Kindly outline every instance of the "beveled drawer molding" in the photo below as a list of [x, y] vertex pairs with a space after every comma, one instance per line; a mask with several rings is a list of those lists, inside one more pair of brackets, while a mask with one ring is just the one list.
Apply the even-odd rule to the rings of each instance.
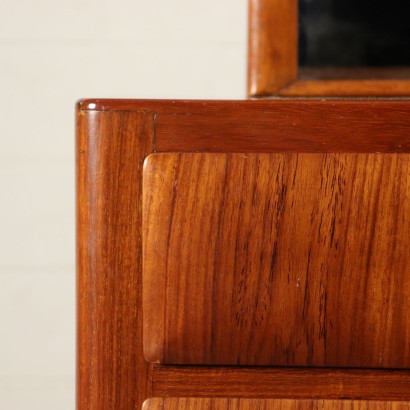
[[143, 287], [144, 353], [148, 361], [173, 364], [275, 365], [386, 368], [410, 368], [410, 254], [409, 250], [410, 222], [410, 156], [406, 154], [339, 154], [334, 153], [300, 154], [294, 153], [252, 154], [167, 153], [150, 155], [145, 161], [143, 175]]

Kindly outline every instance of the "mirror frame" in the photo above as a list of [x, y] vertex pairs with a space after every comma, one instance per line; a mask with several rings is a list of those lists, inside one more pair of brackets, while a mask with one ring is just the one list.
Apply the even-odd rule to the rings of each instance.
[[410, 96], [410, 68], [380, 68], [355, 68], [349, 69], [313, 68], [299, 68], [298, 63], [298, 0], [249, 0], [248, 51], [248, 97], [286, 96], [305, 96], [309, 97], [330, 96], [385, 97]]

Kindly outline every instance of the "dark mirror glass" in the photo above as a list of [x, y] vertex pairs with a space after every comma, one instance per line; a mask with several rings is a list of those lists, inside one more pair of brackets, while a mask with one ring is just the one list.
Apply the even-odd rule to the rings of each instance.
[[299, 65], [307, 67], [391, 67], [410, 66], [410, 0], [394, 0], [390, 1], [370, 0], [299, 0]]

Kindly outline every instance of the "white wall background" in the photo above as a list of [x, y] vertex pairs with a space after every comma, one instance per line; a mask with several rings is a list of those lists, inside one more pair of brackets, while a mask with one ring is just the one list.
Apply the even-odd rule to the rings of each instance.
[[232, 99], [245, 97], [247, 0], [58, 0], [0, 0], [0, 283], [0, 409], [15, 410], [26, 409], [57, 410], [74, 409], [75, 331], [74, 212], [74, 106], [77, 99], [84, 97]]

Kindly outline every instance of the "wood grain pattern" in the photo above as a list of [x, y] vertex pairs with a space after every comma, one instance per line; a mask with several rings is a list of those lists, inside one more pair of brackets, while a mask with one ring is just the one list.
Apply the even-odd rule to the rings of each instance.
[[143, 273], [144, 355], [151, 362], [182, 364], [218, 364], [403, 368], [410, 367], [410, 253], [408, 247], [410, 228], [410, 156], [404, 154], [155, 154], [148, 157], [144, 165], [143, 196]]
[[386, 400], [410, 400], [410, 372], [402, 371], [271, 368], [153, 366], [145, 362], [142, 355], [140, 201], [143, 158], [152, 151], [209, 152], [410, 152], [410, 101], [406, 99], [384, 100], [313, 100], [193, 101], [88, 99], [79, 102], [77, 120], [77, 251], [78, 299], [77, 409], [108, 409], [135, 410], [148, 397], [152, 395], [242, 397], [356, 398]]
[[331, 99], [327, 100], [309, 99], [277, 99], [279, 100], [215, 101], [89, 100], [82, 102], [84, 112], [103, 111], [132, 111], [137, 109], [154, 112], [155, 117], [155, 132], [154, 151], [159, 152], [332, 152], [410, 152], [410, 99], [387, 100]]
[[153, 382], [152, 396], [163, 397], [208, 397], [281, 398], [310, 398], [333, 399], [387, 400], [410, 401], [410, 371], [318, 368], [294, 368], [240, 367], [172, 366], [154, 365], [152, 378]]
[[248, 96], [265, 96], [271, 94], [293, 82], [297, 79], [297, 59], [298, 13], [297, 2], [293, 0], [249, 0], [248, 47]]
[[344, 400], [308, 400], [252, 399], [224, 398], [174, 398], [153, 398], [149, 399], [144, 403], [143, 410], [252, 410], [256, 409], [261, 410], [410, 410], [410, 402], [374, 401]]
[[79, 108], [77, 127], [77, 250], [78, 317], [77, 378], [77, 410], [128, 409], [140, 408], [144, 400], [150, 395], [151, 381], [151, 367], [143, 360], [142, 347], [142, 316], [140, 307], [141, 289], [141, 176], [143, 159], [151, 150], [153, 114], [145, 112], [84, 112]]

